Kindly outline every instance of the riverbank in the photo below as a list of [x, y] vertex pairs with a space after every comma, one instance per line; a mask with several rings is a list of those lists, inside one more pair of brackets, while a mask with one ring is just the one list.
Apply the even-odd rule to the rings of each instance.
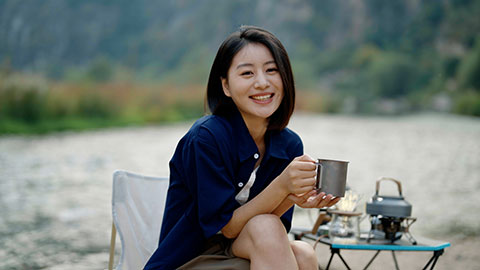
[[[5, 136], [0, 138], [0, 269], [106, 269], [111, 225], [111, 177], [114, 170], [123, 169], [150, 175], [167, 176], [169, 160], [178, 141], [190, 126], [190, 122], [161, 126], [118, 128], [77, 133], [67, 132], [38, 136]], [[477, 194], [480, 188], [480, 119], [447, 115], [423, 115], [400, 117], [357, 117], [297, 114], [289, 126], [303, 138], [306, 153], [314, 157], [345, 159], [350, 160], [348, 182], [351, 188], [367, 199], [373, 195], [375, 180], [382, 175], [402, 180], [404, 197], [413, 205], [413, 215], [419, 219], [412, 227], [412, 233], [451, 242], [452, 245], [440, 259], [436, 269], [478, 269], [480, 264], [474, 253], [480, 246], [480, 198]], [[414, 254], [407, 253], [398, 257], [401, 268], [416, 261], [422, 264], [425, 260]], [[363, 266], [367, 256], [346, 253], [347, 260]], [[303, 211], [297, 211], [294, 226], [310, 225]], [[385, 253], [385, 263], [377, 262], [377, 267], [389, 265], [390, 254]], [[393, 188], [385, 186], [385, 193], [396, 192]]]

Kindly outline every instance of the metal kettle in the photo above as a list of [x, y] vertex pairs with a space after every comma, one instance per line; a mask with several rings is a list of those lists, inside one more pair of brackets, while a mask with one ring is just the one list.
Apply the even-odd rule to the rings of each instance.
[[[384, 217], [406, 218], [410, 216], [412, 211], [412, 205], [403, 198], [402, 191], [402, 187], [401, 182], [397, 180], [392, 178], [383, 177], [376, 181], [376, 190], [375, 194], [367, 204], [366, 209], [367, 214], [374, 216], [380, 215]], [[399, 191], [399, 196], [383, 196], [379, 195], [380, 183], [387, 180], [396, 183]]]

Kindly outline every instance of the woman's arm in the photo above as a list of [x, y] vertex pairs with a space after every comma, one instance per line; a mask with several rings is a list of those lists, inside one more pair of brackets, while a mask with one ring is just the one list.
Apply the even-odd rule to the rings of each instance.
[[296, 204], [291, 200], [290, 201], [289, 196], [287, 196], [278, 206], [278, 207], [274, 209], [271, 213], [276, 215], [280, 217], [292, 207]]
[[253, 199], [235, 210], [230, 220], [222, 229], [222, 233], [228, 238], [233, 238], [237, 237], [240, 232], [243, 228], [246, 223], [253, 217], [257, 215], [270, 213], [281, 204], [283, 200], [287, 197], [289, 193], [285, 189], [281, 187], [280, 183], [272, 180], [272, 183]]
[[270, 183], [263, 191], [250, 201], [235, 210], [231, 219], [222, 229], [222, 233], [228, 238], [236, 238], [247, 222], [254, 216], [262, 214], [277, 213], [284, 212], [290, 208], [293, 204], [288, 207], [290, 203], [286, 198], [291, 194], [304, 194], [310, 191], [314, 188], [315, 180], [315, 166], [310, 157], [304, 155], [294, 159], [281, 174]]

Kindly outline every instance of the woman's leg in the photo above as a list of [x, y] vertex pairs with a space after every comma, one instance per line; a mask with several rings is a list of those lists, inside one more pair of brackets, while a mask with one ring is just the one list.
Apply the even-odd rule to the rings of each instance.
[[299, 269], [295, 258], [295, 254], [292, 248], [285, 229], [279, 217], [272, 214], [265, 214], [256, 216], [249, 220], [235, 241], [233, 242], [232, 249], [234, 255], [251, 261], [250, 267], [254, 270], [263, 269], [279, 269], [292, 270]]
[[316, 270], [318, 269], [318, 265], [317, 258], [315, 251], [311, 245], [303, 241], [297, 241], [299, 240], [295, 241], [290, 241], [290, 245], [294, 253], [298, 266], [299, 270]]

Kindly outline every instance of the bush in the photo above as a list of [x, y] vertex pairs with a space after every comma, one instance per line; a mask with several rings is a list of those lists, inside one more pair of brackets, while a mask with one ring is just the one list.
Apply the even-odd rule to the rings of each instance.
[[89, 94], [80, 97], [77, 107], [77, 114], [82, 117], [89, 118], [109, 118], [114, 116], [115, 112], [113, 106], [108, 102], [106, 98], [102, 97], [101, 95], [89, 93]]
[[369, 68], [367, 76], [370, 83], [372, 92], [377, 96], [384, 98], [395, 98], [407, 96], [412, 91], [413, 91], [416, 79], [416, 67], [409, 57], [404, 55], [388, 53], [383, 53], [375, 58]]
[[453, 110], [456, 113], [463, 114], [467, 115], [480, 116], [480, 93], [471, 90], [461, 95], [456, 98]]
[[36, 123], [42, 119], [45, 109], [45, 94], [37, 88], [30, 86], [25, 88], [16, 85], [12, 85], [0, 90], [0, 114], [3, 118], [22, 121], [28, 123]]
[[479, 92], [480, 92], [480, 38], [478, 38], [475, 46], [468, 54], [464, 56], [460, 64], [457, 76], [459, 83], [461, 88], [467, 89], [472, 88]]
[[89, 80], [91, 80], [95, 82], [103, 82], [108, 81], [112, 78], [114, 71], [113, 73], [113, 68], [109, 61], [105, 58], [101, 57], [103, 58], [97, 58], [92, 64], [88, 70], [86, 76]]

